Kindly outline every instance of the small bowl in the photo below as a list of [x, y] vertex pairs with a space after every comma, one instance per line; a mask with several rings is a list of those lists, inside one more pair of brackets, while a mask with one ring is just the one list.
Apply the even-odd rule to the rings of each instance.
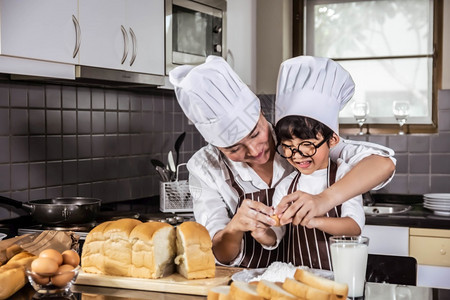
[[4, 239], [7, 235], [8, 234], [2, 233], [0, 233], [0, 241]]
[[69, 294], [72, 292], [70, 290], [76, 279], [79, 273], [80, 266], [78, 266], [70, 271], [59, 273], [53, 275], [48, 277], [40, 275], [34, 272], [27, 268], [26, 273], [28, 280], [37, 293], [42, 294], [50, 295], [55, 294]]

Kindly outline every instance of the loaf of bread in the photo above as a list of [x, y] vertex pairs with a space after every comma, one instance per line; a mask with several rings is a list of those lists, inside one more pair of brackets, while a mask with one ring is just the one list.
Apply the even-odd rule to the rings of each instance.
[[232, 300], [230, 294], [229, 295], [230, 290], [230, 286], [228, 285], [221, 285], [212, 288], [208, 290], [207, 299], [208, 300]]
[[97, 226], [90, 231], [86, 238], [83, 248], [81, 260], [82, 270], [88, 273], [145, 278], [158, 278], [173, 272], [173, 262], [176, 252], [175, 245], [175, 230], [173, 226], [166, 223], [154, 222], [143, 223], [139, 220], [126, 218], [118, 220], [105, 222]]
[[212, 241], [206, 228], [197, 222], [187, 221], [176, 227], [176, 231], [177, 255], [175, 259], [175, 263], [177, 266], [177, 272], [188, 279], [194, 279], [215, 277], [215, 258], [212, 252]]
[[347, 299], [348, 291], [348, 284], [339, 283], [335, 281], [325, 278], [316, 275], [312, 273], [302, 269], [298, 268], [294, 274], [294, 278], [299, 281], [311, 287], [315, 288], [320, 289], [333, 295], [333, 298], [338, 299]]
[[265, 298], [257, 293], [257, 285], [239, 281], [233, 281], [230, 287], [230, 291], [229, 295], [232, 300], [264, 300]]
[[265, 280], [260, 280], [257, 285], [257, 293], [262, 296], [266, 299], [275, 299], [296, 300], [297, 298], [296, 296], [288, 292], [282, 288], [282, 286], [277, 283], [271, 281]]
[[27, 281], [25, 271], [26, 268], [30, 266], [32, 261], [37, 257], [30, 253], [26, 252], [22, 252], [15, 255], [4, 265], [0, 266], [0, 299], [7, 299], [19, 290], [25, 285]]

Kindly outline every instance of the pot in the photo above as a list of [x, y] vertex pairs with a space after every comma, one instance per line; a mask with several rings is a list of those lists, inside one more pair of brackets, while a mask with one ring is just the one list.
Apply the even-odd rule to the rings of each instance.
[[0, 196], [0, 204], [5, 204], [28, 211], [30, 213], [34, 220], [44, 225], [48, 225], [52, 226], [59, 225], [67, 225], [84, 224], [92, 222], [95, 220], [101, 204], [101, 200], [96, 198], [74, 197], [61, 197], [49, 199], [36, 200], [30, 201], [25, 203], [2, 196]]

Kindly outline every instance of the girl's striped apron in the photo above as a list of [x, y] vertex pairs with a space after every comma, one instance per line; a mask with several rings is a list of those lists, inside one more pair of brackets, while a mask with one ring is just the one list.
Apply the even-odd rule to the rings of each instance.
[[[250, 231], [244, 233], [243, 244], [244, 242], [243, 258], [239, 266], [247, 268], [264, 268], [269, 266], [272, 262], [279, 261], [284, 261], [285, 256], [284, 246], [282, 242], [275, 250], [267, 250], [262, 247], [260, 243], [253, 238]], [[233, 188], [238, 192], [239, 198], [238, 204], [234, 214], [236, 214], [238, 208], [241, 206], [244, 199], [249, 199], [260, 202], [268, 206], [272, 206], [272, 199], [275, 189], [273, 188], [266, 189], [251, 193], [245, 193], [243, 189], [234, 179], [234, 177], [229, 167], [227, 167]]]
[[[287, 260], [284, 262], [290, 262], [296, 266], [307, 266], [311, 268], [331, 270], [331, 260], [329, 248], [329, 239], [330, 235], [318, 229], [309, 229], [303, 226], [296, 226], [291, 223], [286, 226], [286, 233], [283, 239], [284, 240], [287, 253]], [[332, 185], [335, 181], [337, 167], [336, 163], [330, 161], [328, 169], [328, 187]], [[288, 190], [288, 194], [295, 192], [297, 190], [297, 186], [301, 173], [299, 172], [293, 180]], [[340, 217], [341, 213], [341, 205], [340, 205], [330, 210], [326, 215], [328, 217]]]

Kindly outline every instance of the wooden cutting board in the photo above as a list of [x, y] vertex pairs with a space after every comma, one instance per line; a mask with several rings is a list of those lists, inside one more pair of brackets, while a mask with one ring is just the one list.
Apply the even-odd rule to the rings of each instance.
[[173, 274], [169, 276], [157, 279], [147, 279], [127, 277], [103, 275], [86, 273], [81, 270], [75, 283], [77, 285], [89, 285], [107, 287], [120, 288], [150, 291], [175, 293], [197, 295], [207, 295], [209, 288], [220, 285], [227, 285], [230, 281], [233, 274], [244, 269], [241, 268], [237, 268], [217, 266], [216, 269], [216, 277], [212, 278], [202, 279], [188, 280], [178, 273]]

